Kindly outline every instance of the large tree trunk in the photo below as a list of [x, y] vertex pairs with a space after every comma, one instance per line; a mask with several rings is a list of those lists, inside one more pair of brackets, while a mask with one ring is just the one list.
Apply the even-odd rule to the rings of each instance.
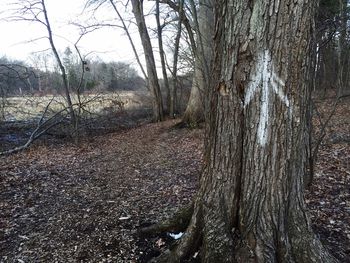
[[199, 249], [202, 262], [333, 262], [334, 260], [323, 247], [312, 231], [305, 206], [303, 194], [303, 180], [306, 164], [305, 144], [308, 95], [306, 82], [308, 74], [310, 39], [315, 1], [303, 0], [296, 1], [292, 0], [246, 1], [223, 0], [216, 2], [216, 22], [214, 71], [211, 101], [209, 140], [206, 151], [206, 165], [201, 179], [199, 192], [195, 200], [194, 210], [191, 221], [180, 243], [166, 260], [168, 262], [179, 262]]
[[182, 124], [186, 124], [185, 125], [190, 127], [194, 127], [198, 126], [198, 124], [204, 121], [204, 108], [203, 95], [201, 89], [200, 91], [201, 86], [203, 88], [204, 83], [203, 79], [203, 75], [199, 68], [197, 60], [195, 62], [195, 69], [193, 79], [190, 96], [187, 103], [186, 109], [183, 115], [182, 120]]
[[153, 94], [153, 113], [154, 121], [159, 121], [163, 120], [163, 105], [161, 93], [157, 75], [156, 66], [151, 43], [146, 24], [145, 19], [143, 12], [143, 1], [137, 0], [131, 0], [133, 11], [136, 21], [143, 48], [145, 56], [147, 73], [148, 77], [148, 84]]

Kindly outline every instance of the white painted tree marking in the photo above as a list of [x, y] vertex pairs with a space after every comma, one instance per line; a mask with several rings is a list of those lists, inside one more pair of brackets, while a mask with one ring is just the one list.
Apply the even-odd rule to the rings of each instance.
[[284, 87], [285, 85], [284, 81], [282, 80], [275, 74], [272, 60], [268, 50], [263, 51], [265, 52], [259, 55], [255, 72], [249, 85], [245, 97], [244, 108], [250, 103], [256, 92], [259, 86], [261, 89], [261, 101], [259, 122], [258, 131], [258, 136], [259, 144], [263, 146], [267, 143], [267, 130], [269, 122], [269, 115], [270, 93], [270, 88], [272, 88], [272, 91], [277, 94], [280, 99], [285, 103], [288, 108], [290, 107], [290, 103], [288, 97], [284, 93], [281, 87]]

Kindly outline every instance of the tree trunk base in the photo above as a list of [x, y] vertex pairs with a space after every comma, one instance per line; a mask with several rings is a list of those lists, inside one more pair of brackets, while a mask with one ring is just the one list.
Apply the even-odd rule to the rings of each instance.
[[[271, 262], [326, 263], [338, 262], [324, 248], [320, 241], [316, 238], [308, 224], [304, 220], [303, 214], [295, 214], [291, 219], [294, 223], [299, 222], [299, 224], [292, 224], [290, 228], [284, 233], [278, 233], [276, 237], [276, 233], [266, 233], [255, 230], [243, 236], [238, 229], [227, 229], [224, 224], [217, 224], [217, 220], [211, 220], [212, 215], [205, 212], [201, 204], [191, 205], [182, 209], [171, 219], [158, 225], [141, 229], [139, 233], [146, 234], [157, 234], [170, 231], [175, 232], [183, 231], [187, 227], [186, 232], [172, 250], [166, 250], [158, 257], [151, 260], [152, 263], [178, 263], [185, 262], [193, 257], [195, 253], [199, 253], [201, 262], [210, 263], [230, 263], [234, 262], [241, 263]], [[269, 236], [274, 236], [272, 240], [265, 240]], [[206, 218], [205, 222], [202, 218]], [[213, 216], [217, 219], [216, 215]]]

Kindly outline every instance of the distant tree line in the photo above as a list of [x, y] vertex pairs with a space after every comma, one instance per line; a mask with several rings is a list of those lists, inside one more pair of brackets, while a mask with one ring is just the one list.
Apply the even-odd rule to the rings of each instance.
[[[35, 95], [58, 94], [62, 93], [62, 80], [58, 69], [50, 69], [45, 62], [46, 66], [40, 67], [36, 67], [29, 65], [22, 61], [12, 60], [5, 57], [0, 57], [0, 92], [1, 97], [28, 95]], [[145, 89], [145, 80], [139, 76], [135, 68], [131, 65], [124, 62], [105, 62], [96, 60], [84, 61], [85, 73], [82, 87], [80, 92], [112, 92], [124, 90], [132, 90]], [[81, 75], [81, 65], [80, 61], [74, 58], [69, 48], [64, 51], [63, 62], [66, 69], [70, 89], [73, 94], [79, 86]]]
[[6, 95], [22, 94], [32, 92], [38, 87], [39, 82], [34, 69], [25, 65], [25, 63], [21, 61], [10, 60], [5, 57], [0, 57], [0, 93], [1, 97], [6, 97]]

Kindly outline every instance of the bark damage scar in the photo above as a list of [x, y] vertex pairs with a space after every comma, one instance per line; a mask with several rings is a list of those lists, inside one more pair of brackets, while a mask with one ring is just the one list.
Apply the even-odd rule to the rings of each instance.
[[221, 81], [218, 86], [217, 89], [220, 95], [223, 96], [228, 96], [229, 94], [229, 89], [226, 84], [225, 81]]

